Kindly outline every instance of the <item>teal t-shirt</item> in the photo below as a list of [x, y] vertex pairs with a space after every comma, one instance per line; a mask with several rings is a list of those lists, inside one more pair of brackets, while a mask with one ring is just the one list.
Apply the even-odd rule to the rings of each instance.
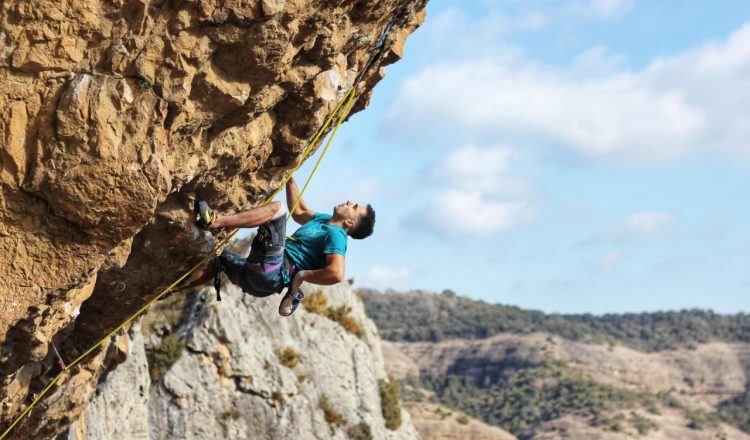
[[329, 214], [315, 213], [312, 219], [300, 227], [285, 244], [285, 251], [290, 261], [300, 270], [311, 270], [323, 268], [327, 266], [326, 254], [336, 254], [345, 255], [347, 248], [347, 235], [346, 230], [338, 226], [333, 226], [327, 223], [333, 217]]

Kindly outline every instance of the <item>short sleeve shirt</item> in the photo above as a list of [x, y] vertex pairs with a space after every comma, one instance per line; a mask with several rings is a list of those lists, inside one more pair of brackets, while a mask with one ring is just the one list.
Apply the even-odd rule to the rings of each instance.
[[323, 268], [327, 266], [326, 254], [336, 254], [345, 255], [347, 248], [347, 235], [346, 230], [338, 226], [333, 226], [328, 223], [332, 216], [324, 213], [315, 213], [312, 219], [303, 225], [286, 241], [285, 250], [288, 258], [299, 270], [311, 270]]

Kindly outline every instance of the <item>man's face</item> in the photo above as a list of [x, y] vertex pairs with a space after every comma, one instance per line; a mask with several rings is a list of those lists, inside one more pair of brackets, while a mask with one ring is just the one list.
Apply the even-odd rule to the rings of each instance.
[[349, 201], [336, 205], [334, 208], [334, 216], [345, 220], [347, 219], [352, 221], [356, 224], [357, 222], [362, 216], [367, 214], [367, 209], [366, 205], [355, 203], [351, 201]]

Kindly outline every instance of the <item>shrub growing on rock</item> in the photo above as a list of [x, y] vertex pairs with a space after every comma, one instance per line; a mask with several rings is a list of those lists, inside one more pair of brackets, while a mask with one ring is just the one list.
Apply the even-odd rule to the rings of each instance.
[[332, 430], [334, 430], [338, 427], [344, 425], [345, 421], [344, 417], [333, 407], [330, 401], [326, 395], [321, 395], [319, 401], [319, 408], [323, 411], [326, 422], [328, 423]]
[[281, 364], [288, 368], [293, 369], [299, 362], [299, 356], [297, 352], [291, 347], [284, 347], [286, 348], [277, 351], [276, 354]]
[[158, 381], [171, 367], [175, 363], [180, 359], [185, 345], [176, 334], [170, 334], [162, 339], [160, 344], [150, 352], [148, 358], [150, 366], [149, 372], [153, 382]]
[[308, 311], [328, 318], [338, 323], [348, 331], [361, 339], [363, 336], [363, 332], [358, 322], [350, 316], [352, 308], [344, 305], [337, 307], [328, 306], [328, 297], [321, 291], [317, 291], [305, 297], [302, 302], [303, 307]]
[[351, 312], [351, 307], [343, 305], [337, 308], [328, 307], [327, 312], [327, 317], [332, 320], [337, 322], [345, 328], [349, 332], [354, 334], [360, 338], [364, 335], [357, 321], [349, 315]]
[[319, 290], [305, 297], [302, 301], [302, 305], [307, 311], [321, 315], [325, 315], [325, 312], [328, 304], [328, 300], [326, 296], [323, 292]]
[[394, 381], [387, 381], [384, 379], [379, 379], [379, 389], [381, 400], [381, 404], [382, 414], [386, 422], [386, 427], [390, 430], [395, 430], [399, 428], [402, 422], [401, 415], [401, 410], [399, 398], [398, 384]]
[[347, 434], [350, 440], [373, 440], [373, 436], [371, 430], [370, 425], [363, 421], [349, 429]]

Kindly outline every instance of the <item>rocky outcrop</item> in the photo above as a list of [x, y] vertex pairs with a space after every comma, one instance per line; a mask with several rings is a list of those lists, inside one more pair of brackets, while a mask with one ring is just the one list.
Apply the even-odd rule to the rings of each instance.
[[[0, 207], [0, 290], [0, 426], [7, 426], [56, 373], [50, 343], [54, 342], [66, 360], [77, 357], [205, 255], [212, 245], [191, 226], [189, 208], [193, 197], [207, 198], [220, 209], [231, 212], [257, 205], [280, 185], [299, 159], [307, 141], [360, 73], [383, 29], [394, 20], [382, 57], [363, 75], [354, 112], [364, 108], [374, 87], [383, 76], [383, 66], [400, 58], [404, 40], [423, 20], [426, 0], [253, 0], [244, 2], [207, 0], [59, 1], [33, 0], [0, 4]], [[39, 438], [63, 431], [89, 398], [102, 371], [123, 360], [120, 349], [107, 342], [107, 350], [90, 357], [66, 377], [19, 428], [16, 434]]]
[[[402, 410], [402, 424], [397, 431], [388, 430], [385, 426], [378, 387], [379, 380], [387, 380], [376, 328], [366, 316], [362, 304], [345, 283], [323, 289], [332, 307], [351, 307], [350, 315], [361, 329], [359, 338], [331, 319], [300, 309], [290, 318], [281, 318], [276, 311], [280, 296], [262, 299], [246, 296], [234, 286], [228, 286], [221, 302], [206, 301], [204, 296], [196, 296], [186, 309], [185, 318], [177, 331], [186, 342], [180, 359], [150, 389], [142, 338], [137, 331], [132, 332], [131, 357], [111, 373], [99, 387], [84, 416], [72, 426], [68, 434], [68, 440], [112, 438], [145, 439], [203, 439], [208, 438], [267, 439], [346, 439], [359, 424], [366, 423], [374, 439], [415, 439], [417, 435], [407, 413]], [[330, 424], [319, 402], [323, 396], [341, 417], [340, 424]], [[291, 349], [298, 357], [297, 363], [280, 360], [280, 353]]]
[[140, 325], [135, 325], [128, 333], [129, 348], [127, 360], [109, 373], [98, 386], [82, 417], [71, 425], [68, 435], [68, 440], [85, 439], [119, 439], [142, 440], [148, 439], [149, 427], [149, 416], [148, 407], [151, 384]]

